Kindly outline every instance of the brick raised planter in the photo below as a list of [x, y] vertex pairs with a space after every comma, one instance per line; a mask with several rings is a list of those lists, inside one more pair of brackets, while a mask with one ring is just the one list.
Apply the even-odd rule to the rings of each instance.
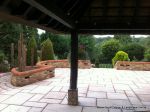
[[121, 61], [117, 61], [117, 63], [116, 63], [114, 68], [116, 68], [118, 70], [137, 70], [150, 71], [150, 62], [135, 62]]
[[44, 61], [41, 61], [36, 64], [36, 66], [41, 67], [48, 66], [52, 66], [56, 68], [68, 68], [70, 65], [68, 61], [69, 60], [48, 60]]
[[47, 79], [53, 77], [54, 77], [54, 67], [50, 66], [40, 67], [42, 68], [37, 67], [33, 67], [27, 66], [26, 69], [26, 71], [21, 72], [17, 71], [17, 68], [13, 68], [11, 71], [12, 75], [11, 80], [12, 85], [17, 86], [22, 86], [26, 85], [42, 80]]
[[[36, 64], [36, 66], [40, 67], [49, 66], [49, 65], [54, 67], [57, 68], [69, 68], [70, 66], [70, 64], [68, 60], [48, 60], [46, 61], [41, 61]], [[78, 64], [79, 68], [86, 69], [90, 69], [91, 68], [91, 64], [90, 60], [78, 60]]]

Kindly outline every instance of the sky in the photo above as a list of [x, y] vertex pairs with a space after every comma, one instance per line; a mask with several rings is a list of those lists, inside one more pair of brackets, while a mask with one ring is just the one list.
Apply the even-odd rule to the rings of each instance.
[[[92, 35], [96, 38], [103, 38], [110, 37], [114, 37], [114, 35]], [[131, 35], [131, 37], [133, 37], [137, 38], [141, 37], [145, 38], [149, 36], [150, 35]], [[45, 33], [45, 30], [38, 29], [38, 33], [40, 34]]]
[[[114, 37], [114, 35], [92, 35], [96, 38], [103, 38], [110, 37]], [[141, 37], [145, 38], [149, 36], [150, 35], [129, 35], [132, 37], [139, 38]]]
[[39, 29], [38, 30], [38, 34], [46, 33], [45, 32], [45, 30]]

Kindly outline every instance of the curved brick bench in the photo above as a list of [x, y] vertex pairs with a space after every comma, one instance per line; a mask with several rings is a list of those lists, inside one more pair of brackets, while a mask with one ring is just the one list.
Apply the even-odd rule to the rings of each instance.
[[12, 75], [11, 80], [12, 85], [17, 86], [22, 86], [26, 85], [42, 80], [47, 79], [53, 77], [54, 77], [54, 67], [50, 66], [40, 67], [42, 68], [36, 67], [32, 68], [28, 66], [26, 67], [27, 71], [25, 71], [21, 72], [17, 71], [17, 68], [13, 68], [11, 71]]
[[[70, 66], [70, 64], [68, 60], [47, 60], [45, 61], [41, 61], [36, 64], [36, 66], [40, 67], [49, 66], [49, 65], [54, 67], [57, 68], [69, 68]], [[83, 69], [87, 69], [91, 68], [91, 64], [90, 60], [78, 60], [78, 67]]]
[[116, 68], [118, 70], [137, 70], [150, 71], [150, 62], [135, 62], [121, 61], [117, 61], [117, 63], [116, 63], [114, 68]]

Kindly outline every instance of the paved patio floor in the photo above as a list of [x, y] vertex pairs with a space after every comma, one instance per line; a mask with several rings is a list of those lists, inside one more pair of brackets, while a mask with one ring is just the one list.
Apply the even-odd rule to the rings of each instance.
[[15, 87], [10, 84], [10, 73], [5, 74], [2, 76], [0, 76], [0, 111], [3, 112], [123, 112], [146, 111], [150, 110], [150, 71], [129, 71], [125, 70], [105, 69], [101, 68], [83, 69], [79, 69], [78, 80], [79, 102], [79, 106], [71, 106], [67, 105], [67, 93], [69, 86], [70, 70], [67, 68], [63, 69], [59, 68], [55, 70], [56, 77], [52, 78], [23, 87]]

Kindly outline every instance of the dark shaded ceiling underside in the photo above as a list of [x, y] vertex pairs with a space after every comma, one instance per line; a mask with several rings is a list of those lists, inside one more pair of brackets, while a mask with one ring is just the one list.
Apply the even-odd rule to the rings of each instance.
[[48, 31], [57, 32], [69, 33], [70, 31], [75, 29], [79, 31], [81, 33], [88, 33], [99, 34], [97, 33], [103, 34], [107, 33], [111, 34], [116, 33], [130, 33], [134, 34], [136, 33], [149, 34], [150, 30], [150, 0], [0, 0], [0, 18], [3, 19], [21, 23], [35, 27], [37, 27]]

